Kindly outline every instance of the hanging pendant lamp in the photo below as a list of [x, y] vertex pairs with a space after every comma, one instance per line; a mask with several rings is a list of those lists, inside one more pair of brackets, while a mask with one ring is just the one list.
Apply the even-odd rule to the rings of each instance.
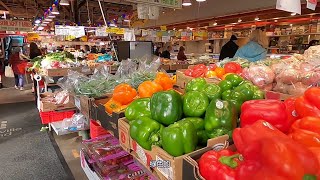
[[55, 15], [56, 15], [60, 14], [58, 10], [58, 9], [54, 3], [52, 6], [52, 9], [51, 13]]
[[183, 0], [182, 6], [191, 6], [192, 5], [191, 0]]
[[195, 0], [198, 2], [205, 2], [207, 0]]
[[70, 5], [69, 0], [61, 0], [59, 4], [63, 6], [67, 6]]

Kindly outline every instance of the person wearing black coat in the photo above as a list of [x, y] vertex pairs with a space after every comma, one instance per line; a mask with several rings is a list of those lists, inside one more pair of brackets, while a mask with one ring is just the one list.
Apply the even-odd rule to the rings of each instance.
[[232, 35], [229, 41], [222, 47], [220, 55], [219, 60], [222, 60], [228, 57], [229, 58], [233, 58], [239, 47], [235, 42], [237, 39], [238, 38], [234, 35]]

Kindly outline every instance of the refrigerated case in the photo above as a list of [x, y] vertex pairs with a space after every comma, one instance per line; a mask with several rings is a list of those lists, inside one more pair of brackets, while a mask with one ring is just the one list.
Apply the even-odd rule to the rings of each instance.
[[139, 59], [144, 58], [151, 59], [153, 55], [153, 43], [148, 41], [117, 41], [115, 46], [117, 51], [118, 59], [120, 61], [128, 59]]

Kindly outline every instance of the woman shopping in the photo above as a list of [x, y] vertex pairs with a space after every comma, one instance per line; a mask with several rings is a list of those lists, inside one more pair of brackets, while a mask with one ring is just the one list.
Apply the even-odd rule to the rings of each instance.
[[237, 57], [241, 58], [246, 59], [252, 62], [258, 61], [266, 58], [267, 52], [268, 43], [268, 39], [265, 32], [259, 29], [257, 29], [253, 31], [250, 37], [250, 41], [245, 45], [239, 49], [238, 50], [235, 55], [234, 57], [237, 58]]
[[179, 51], [177, 57], [178, 60], [183, 61], [187, 60], [187, 58], [185, 54], [185, 49], [182, 45], [179, 49]]
[[14, 71], [15, 81], [15, 88], [17, 89], [24, 90], [24, 81], [25, 69], [27, 65], [27, 61], [23, 60], [20, 55], [21, 49], [20, 47], [16, 47], [12, 48], [10, 57], [9, 62], [9, 63], [12, 67], [13, 73]]

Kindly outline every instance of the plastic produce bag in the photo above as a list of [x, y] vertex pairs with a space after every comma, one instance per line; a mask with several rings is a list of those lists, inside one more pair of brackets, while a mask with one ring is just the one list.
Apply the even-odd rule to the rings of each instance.
[[6, 66], [5, 69], [5, 77], [9, 77], [10, 78], [14, 77], [14, 73], [12, 67], [10, 66]]
[[58, 104], [68, 104], [70, 99], [69, 98], [69, 94], [67, 90], [63, 90], [63, 91], [58, 92], [55, 96], [54, 98], [56, 103], [56, 104], [60, 105]]
[[276, 78], [277, 83], [278, 82], [281, 82], [287, 84], [292, 84], [296, 83], [300, 81], [300, 77], [301, 71], [292, 67], [293, 66], [290, 66], [288, 67], [281, 72]]
[[88, 129], [88, 121], [84, 116], [83, 114], [77, 113], [78, 114], [74, 114], [71, 118], [64, 119], [62, 125], [62, 127], [64, 130], [73, 131], [85, 130]]
[[272, 69], [265, 65], [261, 64], [259, 65], [252, 65], [248, 68], [245, 68], [242, 73], [243, 73], [243, 77], [252, 82], [257, 86], [261, 88], [262, 87], [267, 85], [273, 83], [275, 76], [275, 75]]

